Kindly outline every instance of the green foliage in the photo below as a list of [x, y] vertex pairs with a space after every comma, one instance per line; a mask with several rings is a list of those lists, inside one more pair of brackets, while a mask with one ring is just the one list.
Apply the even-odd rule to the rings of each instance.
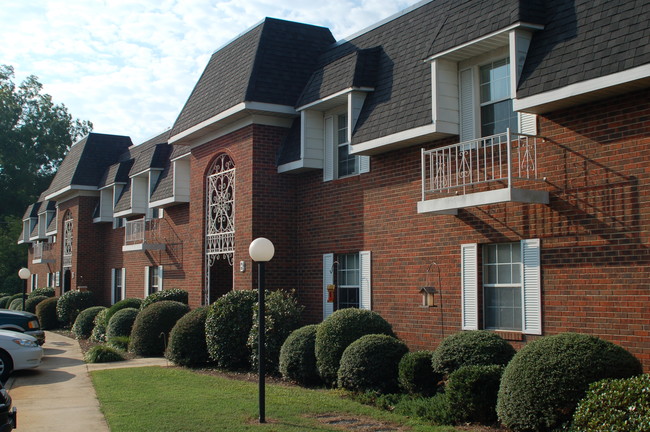
[[104, 309], [97, 314], [94, 320], [94, 325], [91, 336], [91, 340], [95, 342], [106, 342], [106, 330], [107, 324], [106, 317], [109, 309]]
[[17, 298], [12, 300], [11, 301], [8, 309], [12, 310], [21, 311], [23, 308], [23, 299], [21, 298]]
[[602, 431], [615, 432], [645, 432], [650, 431], [650, 374], [645, 374], [626, 379], [611, 380], [603, 380], [591, 384], [585, 397], [579, 402], [573, 417], [573, 423], [572, 430], [576, 432], [598, 432]]
[[87, 351], [84, 357], [85, 362], [90, 363], [104, 363], [111, 362], [124, 361], [125, 359], [124, 355], [118, 350], [112, 347], [104, 345], [98, 345], [93, 347]]
[[207, 349], [205, 331], [205, 324], [208, 312], [208, 307], [201, 307], [190, 312], [178, 320], [176, 324], [173, 328], [170, 335], [168, 348], [165, 354], [166, 358], [178, 365], [188, 367], [193, 367], [207, 364], [210, 361]]
[[11, 298], [11, 296], [3, 296], [1, 297], [0, 298], [0, 308], [8, 308], [8, 302]]
[[169, 334], [176, 322], [190, 310], [188, 305], [175, 301], [163, 300], [152, 304], [138, 313], [132, 329], [129, 350], [139, 356], [150, 357], [161, 356], [165, 351]]
[[506, 365], [515, 354], [514, 348], [507, 342], [495, 333], [484, 330], [477, 330], [473, 331], [465, 331], [454, 334], [444, 339], [436, 349], [432, 356], [432, 366], [434, 371], [443, 375], [447, 375], [463, 366], [472, 365]]
[[77, 339], [88, 339], [92, 334], [94, 326], [94, 322], [96, 315], [107, 308], [100, 306], [94, 306], [89, 308], [88, 308], [79, 313], [73, 325], [71, 330]]
[[109, 339], [116, 337], [124, 336], [129, 337], [131, 334], [132, 328], [140, 309], [130, 308], [124, 308], [117, 311], [110, 319], [106, 328], [106, 338]]
[[[291, 332], [299, 327], [300, 317], [304, 307], [299, 305], [297, 300], [293, 294], [281, 290], [265, 293], [265, 348], [266, 370], [270, 373], [276, 373], [278, 370], [279, 358], [282, 345], [285, 341]], [[258, 337], [259, 331], [258, 302], [253, 306], [253, 314], [252, 325], [248, 339], [248, 345], [251, 352], [251, 364], [253, 368], [258, 368]]]
[[253, 307], [257, 297], [256, 291], [246, 290], [233, 290], [220, 298], [210, 306], [206, 320], [206, 339], [209, 356], [216, 362], [218, 367], [232, 370], [249, 366], [250, 352], [247, 342], [252, 325]]
[[444, 393], [439, 393], [429, 398], [403, 398], [394, 408], [395, 413], [411, 417], [415, 417], [426, 420], [434, 424], [441, 425], [448, 425], [454, 422], [447, 397]]
[[432, 351], [417, 351], [405, 354], [400, 361], [398, 371], [398, 379], [401, 389], [408, 393], [426, 396], [430, 396], [436, 393], [439, 383], [443, 378], [441, 374], [434, 373], [431, 362]]
[[331, 385], [336, 383], [340, 360], [343, 353], [350, 344], [362, 336], [369, 334], [383, 334], [394, 336], [391, 325], [378, 314], [372, 311], [361, 309], [349, 308], [336, 311], [321, 324], [317, 330], [315, 346], [315, 352], [319, 374], [326, 384]]
[[360, 391], [374, 390], [383, 393], [390, 393], [398, 390], [398, 366], [401, 359], [408, 351], [406, 344], [394, 337], [382, 334], [371, 334], [363, 336], [349, 345], [345, 350], [341, 358], [338, 373], [338, 386], [349, 390]]
[[302, 327], [292, 332], [287, 338], [281, 348], [279, 360], [279, 370], [283, 377], [303, 385], [307, 386], [319, 384], [321, 380], [316, 366], [315, 347], [315, 342], [318, 325], [314, 324]]
[[[14, 310], [22, 310], [22, 303], [23, 295], [22, 293], [18, 293], [13, 295], [7, 300], [7, 309]], [[19, 299], [21, 300], [20, 305], [18, 307], [18, 303], [14, 303], [14, 301]], [[16, 304], [15, 305], [12, 309], [12, 304]]]
[[445, 388], [445, 394], [448, 400], [450, 411], [456, 423], [475, 422], [485, 424], [493, 424], [497, 422], [496, 405], [500, 381], [504, 367], [500, 365], [472, 365], [462, 367], [451, 373]]
[[515, 355], [504, 371], [498, 395], [497, 414], [502, 423], [514, 431], [543, 430], [551, 430], [560, 426], [570, 420], [577, 404], [583, 397], [589, 385], [593, 382], [608, 378], [625, 378], [640, 374], [642, 370], [640, 362], [631, 354], [621, 347], [593, 336], [571, 333], [540, 338], [528, 344]]
[[175, 301], [183, 303], [187, 305], [189, 301], [188, 298], [189, 295], [187, 291], [179, 289], [171, 289], [169, 290], [165, 290], [153, 293], [146, 297], [142, 302], [140, 308], [143, 309], [156, 302], [163, 301]]
[[108, 338], [106, 345], [122, 351], [127, 351], [130, 339], [128, 336], [115, 336], [117, 337]]
[[92, 292], [88, 291], [82, 291], [72, 290], [74, 291], [69, 291], [60, 296], [57, 305], [57, 316], [61, 324], [66, 327], [72, 325], [80, 312], [94, 305], [94, 296]]
[[35, 309], [38, 304], [38, 303], [52, 297], [44, 296], [29, 296], [25, 302], [25, 311], [32, 313], [35, 313]]
[[133, 308], [140, 309], [142, 304], [143, 300], [138, 298], [127, 298], [117, 302], [111, 306], [110, 306], [106, 316], [106, 322], [108, 323], [114, 314], [118, 311], [127, 308]]
[[55, 288], [53, 287], [43, 287], [41, 288], [37, 288], [28, 294], [28, 298], [34, 297], [37, 296], [41, 296], [54, 297], [55, 295]]
[[56, 312], [56, 309], [58, 301], [58, 297], [52, 297], [39, 303], [36, 307], [36, 314], [38, 318], [41, 328], [45, 330], [50, 330], [59, 328], [59, 323]]

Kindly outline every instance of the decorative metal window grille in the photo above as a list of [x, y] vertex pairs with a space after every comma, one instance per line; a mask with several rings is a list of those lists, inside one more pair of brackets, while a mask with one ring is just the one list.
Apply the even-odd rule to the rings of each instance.
[[63, 250], [63, 267], [71, 267], [72, 263], [73, 234], [73, 217], [69, 211], [64, 218], [64, 227]]
[[204, 299], [205, 303], [209, 304], [210, 280], [210, 268], [217, 259], [227, 259], [232, 266], [235, 245], [235, 164], [227, 154], [220, 154], [214, 161], [206, 179], [206, 228], [205, 251], [205, 274]]

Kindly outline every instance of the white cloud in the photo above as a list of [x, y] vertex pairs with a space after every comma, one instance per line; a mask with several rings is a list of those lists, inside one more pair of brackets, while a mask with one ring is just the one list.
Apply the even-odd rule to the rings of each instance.
[[3, 2], [0, 14], [0, 62], [16, 67], [16, 82], [31, 74], [37, 75], [45, 90], [58, 103], [65, 103], [73, 117], [92, 121], [98, 132], [130, 135], [137, 144], [172, 125], [211, 55], [217, 49], [268, 16], [329, 27], [337, 40], [346, 37], [416, 2], [412, 0], [342, 0], [335, 2], [305, 2], [301, 0], [284, 0], [280, 6], [276, 0], [106, 0], [102, 2], [83, 0], [49, 0], [45, 2]]

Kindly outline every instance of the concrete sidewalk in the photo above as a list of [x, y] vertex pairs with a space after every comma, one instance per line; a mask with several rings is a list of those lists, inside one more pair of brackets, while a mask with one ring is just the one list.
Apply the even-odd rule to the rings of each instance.
[[128, 367], [153, 366], [167, 366], [167, 361], [162, 358], [145, 358], [113, 363], [95, 364], [87, 364], [83, 362], [83, 355], [76, 340], [51, 332], [46, 332], [45, 353], [42, 364], [37, 369], [14, 372], [5, 385], [9, 392], [18, 411], [18, 430], [29, 431], [108, 432], [109, 428], [100, 409], [96, 394], [88, 373], [91, 370]]

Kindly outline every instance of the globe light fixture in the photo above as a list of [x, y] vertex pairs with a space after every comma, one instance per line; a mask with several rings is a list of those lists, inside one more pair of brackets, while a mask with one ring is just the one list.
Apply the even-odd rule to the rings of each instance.
[[24, 312], [25, 308], [25, 302], [27, 283], [27, 279], [29, 279], [31, 275], [30, 269], [22, 267], [18, 272], [18, 274], [19, 278], [24, 280], [22, 300], [23, 300], [22, 309]]

